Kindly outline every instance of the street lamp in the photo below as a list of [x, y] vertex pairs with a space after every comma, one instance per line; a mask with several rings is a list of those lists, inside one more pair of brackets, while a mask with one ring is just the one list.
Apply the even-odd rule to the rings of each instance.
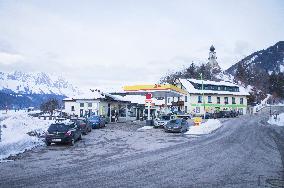
[[204, 114], [204, 118], [205, 120], [206, 109], [205, 108], [205, 104], [204, 91], [203, 77], [202, 73], [200, 73], [200, 77], [202, 82], [202, 98], [203, 102]]

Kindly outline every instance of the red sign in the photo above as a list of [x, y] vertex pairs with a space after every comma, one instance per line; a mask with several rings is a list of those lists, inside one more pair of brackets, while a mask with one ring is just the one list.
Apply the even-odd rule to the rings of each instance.
[[147, 93], [149, 94], [146, 94], [146, 100], [147, 100], [152, 98], [152, 94], [151, 93]]

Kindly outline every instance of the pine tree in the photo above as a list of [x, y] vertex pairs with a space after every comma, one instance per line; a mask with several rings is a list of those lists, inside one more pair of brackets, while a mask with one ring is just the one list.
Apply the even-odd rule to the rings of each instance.
[[239, 63], [237, 66], [235, 77], [236, 81], [240, 81], [246, 83], [249, 81], [245, 80], [248, 78], [247, 75], [245, 67], [244, 68], [243, 64]]
[[190, 66], [187, 68], [185, 70], [183, 74], [183, 77], [186, 79], [192, 78], [196, 78], [197, 77], [197, 73], [195, 64], [192, 62]]

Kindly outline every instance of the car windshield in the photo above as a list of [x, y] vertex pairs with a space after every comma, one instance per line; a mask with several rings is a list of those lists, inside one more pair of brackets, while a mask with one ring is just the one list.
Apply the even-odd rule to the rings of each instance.
[[92, 116], [88, 119], [91, 120], [99, 120], [100, 117], [98, 116]]
[[68, 125], [62, 124], [51, 124], [49, 128], [48, 127], [48, 132], [64, 132], [68, 131], [70, 127]]
[[170, 123], [173, 124], [180, 124], [181, 120], [182, 119], [173, 119], [175, 120], [171, 120]]
[[170, 120], [170, 116], [161, 116], [160, 120], [167, 120], [165, 121]]

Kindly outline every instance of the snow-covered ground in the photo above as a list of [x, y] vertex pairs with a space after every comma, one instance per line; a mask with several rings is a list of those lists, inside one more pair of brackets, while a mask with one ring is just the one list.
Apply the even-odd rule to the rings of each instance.
[[153, 126], [144, 126], [138, 129], [137, 130], [137, 131], [144, 130], [153, 129]]
[[[44, 134], [48, 127], [52, 121], [45, 120], [41, 120], [37, 118], [28, 115], [28, 113], [24, 111], [8, 111], [8, 114], [0, 112], [0, 124], [2, 129], [2, 133], [0, 145], [0, 160], [16, 154], [21, 153], [28, 149], [30, 149], [36, 146], [43, 144], [43, 140], [37, 136]], [[33, 133], [37, 135], [29, 136]], [[31, 133], [30, 135], [26, 133]]]
[[271, 116], [268, 121], [269, 124], [273, 125], [284, 126], [284, 113], [282, 113], [278, 115], [276, 119], [274, 117], [276, 116]]
[[185, 134], [192, 135], [198, 135], [209, 134], [213, 132], [215, 130], [222, 126], [221, 122], [217, 119], [207, 119], [209, 120], [205, 122], [198, 126], [190, 126], [188, 131], [186, 132], [185, 133]]
[[279, 104], [267, 105], [268, 106], [273, 106], [271, 107], [276, 106], [274, 107], [284, 106], [284, 103], [277, 103]]

